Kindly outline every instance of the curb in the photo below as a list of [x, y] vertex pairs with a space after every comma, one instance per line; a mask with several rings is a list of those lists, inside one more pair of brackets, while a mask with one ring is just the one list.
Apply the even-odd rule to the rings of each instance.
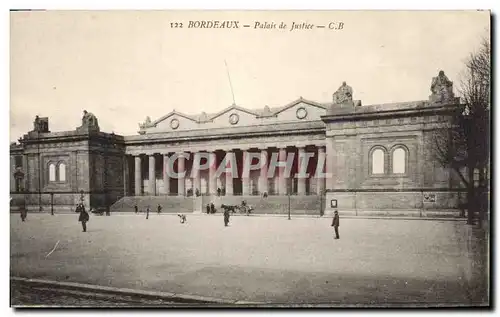
[[124, 288], [120, 288], [72, 282], [65, 282], [17, 277], [11, 276], [10, 279], [12, 281], [41, 286], [61, 288], [69, 290], [84, 291], [90, 291], [96, 293], [123, 296], [132, 296], [141, 297], [147, 299], [159, 299], [174, 302], [181, 304], [232, 305], [239, 305], [243, 304], [247, 305], [251, 304], [255, 305], [264, 303], [249, 302], [238, 300], [233, 300], [210, 297], [167, 292], [150, 291]]
[[[438, 221], [455, 221], [457, 222], [466, 221], [466, 218], [450, 217], [429, 217], [407, 216], [389, 216], [379, 215], [373, 216], [365, 215], [357, 216], [348, 214], [346, 215], [341, 215], [341, 219], [369, 219], [392, 220], [415, 220]], [[231, 217], [237, 216], [238, 217], [261, 217], [284, 218], [289, 216], [285, 214], [252, 214], [249, 216], [241, 214], [232, 214]], [[300, 214], [294, 215], [292, 213], [291, 218], [307, 219], [322, 218], [327, 219], [332, 217], [329, 215], [323, 215], [325, 216]], [[127, 212], [113, 212], [110, 216], [145, 216], [145, 212], [138, 214]], [[222, 214], [208, 215], [204, 213], [183, 213], [190, 216], [213, 217], [222, 216]], [[152, 212], [149, 215], [154, 217], [159, 216], [177, 216], [177, 213], [163, 213], [159, 215]], [[56, 216], [74, 216], [74, 213], [64, 212], [66, 213], [55, 213]], [[47, 214], [43, 213], [33, 212], [32, 214]], [[100, 217], [102, 216], [92, 215], [94, 217]], [[106, 217], [104, 214], [102, 217]]]
[[[395, 220], [419, 220], [452, 221], [466, 221], [466, 218], [444, 217], [426, 217], [404, 216], [360, 216], [348, 215], [344, 215], [340, 217], [343, 219], [372, 219]], [[230, 217], [236, 216], [241, 217], [264, 217], [283, 218], [287, 218], [287, 215], [279, 214], [253, 214], [249, 216], [244, 215], [240, 214], [235, 214]], [[291, 215], [291, 218], [312, 219], [327, 219], [332, 218], [332, 216], [326, 215], [322, 216], [314, 215]], [[213, 216], [215, 215], [210, 215], [195, 213], [186, 215], [193, 216]], [[117, 215], [127, 215], [123, 213]], [[221, 214], [218, 215], [221, 216]]]

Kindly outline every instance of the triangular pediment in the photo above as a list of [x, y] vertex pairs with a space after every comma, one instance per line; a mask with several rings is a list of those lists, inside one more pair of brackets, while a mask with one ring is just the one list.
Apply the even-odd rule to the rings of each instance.
[[159, 123], [169, 118], [174, 116], [178, 116], [194, 122], [196, 122], [198, 121], [194, 118], [186, 114], [179, 112], [174, 109], [174, 110], [169, 113], [166, 115], [156, 120], [151, 124], [154, 126], [155, 126]]
[[258, 116], [258, 112], [257, 114], [256, 112], [236, 105], [232, 105], [228, 107], [217, 113], [210, 118], [212, 120], [225, 114], [231, 111], [237, 110], [251, 115]]
[[274, 115], [278, 115], [278, 114], [296, 106], [302, 103], [306, 105], [307, 105], [321, 109], [326, 110], [326, 107], [323, 105], [319, 103], [309, 100], [308, 100], [301, 97], [300, 98], [293, 101], [274, 112]]

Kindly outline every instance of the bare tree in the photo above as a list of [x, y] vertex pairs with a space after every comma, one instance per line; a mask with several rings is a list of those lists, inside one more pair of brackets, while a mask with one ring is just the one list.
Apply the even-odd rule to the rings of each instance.
[[465, 62], [465, 67], [459, 90], [462, 105], [453, 112], [447, 125], [436, 133], [434, 139], [434, 156], [443, 167], [450, 168], [458, 175], [463, 185], [467, 190], [467, 222], [473, 225], [475, 213], [479, 215], [480, 225], [488, 207], [490, 154], [489, 150], [490, 120], [490, 40], [483, 40], [477, 52], [471, 53]]

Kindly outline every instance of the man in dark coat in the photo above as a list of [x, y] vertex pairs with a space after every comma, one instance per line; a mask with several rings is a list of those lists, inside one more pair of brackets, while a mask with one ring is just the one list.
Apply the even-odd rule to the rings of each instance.
[[134, 209], [136, 214], [138, 213], [138, 206], [136, 205], [134, 205]]
[[25, 222], [27, 215], [27, 213], [26, 204], [24, 200], [23, 201], [20, 206], [20, 216], [22, 220], [22, 222]]
[[158, 204], [157, 209], [157, 213], [160, 214], [162, 210], [162, 208], [160, 204]]
[[210, 213], [213, 214], [216, 212], [215, 207], [213, 203], [213, 201], [210, 205]]
[[150, 208], [151, 207], [147, 206], [146, 213], [146, 219], [149, 219], [149, 216]]
[[335, 231], [336, 236], [335, 239], [339, 239], [339, 233], [338, 229], [339, 225], [339, 215], [337, 210], [335, 210], [333, 219], [331, 227], [332, 226], [333, 226]]
[[228, 208], [224, 208], [224, 222], [225, 226], [228, 226], [230, 215], [229, 209]]
[[83, 204], [80, 204], [78, 208], [80, 212], [79, 218], [78, 221], [82, 223], [83, 232], [86, 232], [86, 224], [89, 220], [89, 214], [87, 213]]
[[206, 207], [206, 213], [209, 214], [210, 214], [210, 204], [207, 204]]

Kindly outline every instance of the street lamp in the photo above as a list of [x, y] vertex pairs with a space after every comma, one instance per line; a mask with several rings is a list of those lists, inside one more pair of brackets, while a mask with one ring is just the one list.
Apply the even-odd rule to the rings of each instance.
[[41, 214], [42, 210], [42, 192], [41, 194], [42, 188], [42, 179], [41, 181], [42, 173], [41, 155], [40, 146], [40, 129], [38, 129], [37, 132], [38, 140], [37, 138], [38, 157], [38, 182], [39, 202], [39, 211]]
[[292, 180], [290, 177], [288, 180], [287, 192], [288, 196], [288, 220], [291, 220], [291, 194], [292, 184]]
[[323, 202], [324, 190], [320, 190], [319, 198], [320, 202], [320, 208], [319, 213], [320, 211], [320, 216], [321, 218], [324, 214], [323, 207]]

